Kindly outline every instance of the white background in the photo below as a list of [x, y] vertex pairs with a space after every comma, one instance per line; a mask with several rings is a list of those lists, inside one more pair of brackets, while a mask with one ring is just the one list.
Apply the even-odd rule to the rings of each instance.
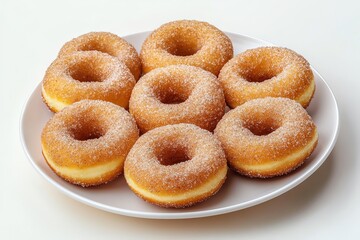
[[[0, 134], [0, 239], [127, 239], [150, 238], [169, 239], [199, 238], [227, 239], [244, 237], [250, 239], [277, 239], [287, 237], [294, 239], [359, 239], [360, 235], [360, 155], [359, 151], [360, 121], [359, 107], [360, 99], [360, 76], [359, 72], [360, 56], [360, 5], [355, 1], [211, 1], [100, 1], [61, 1], [54, 3], [47, 1], [0, 1]], [[127, 217], [104, 212], [82, 204], [65, 196], [42, 178], [31, 166], [23, 153], [20, 143], [18, 129], [21, 110], [28, 96], [41, 80], [47, 67], [56, 56], [63, 43], [81, 34], [91, 31], [110, 31], [121, 36], [142, 31], [151, 30], [166, 22], [177, 19], [195, 19], [209, 22], [222, 30], [251, 36], [290, 48], [302, 54], [319, 71], [330, 86], [337, 98], [340, 110], [340, 132], [337, 144], [329, 158], [310, 178], [294, 189], [275, 199], [251, 208], [228, 214], [207, 218], [184, 220], [150, 220]]]

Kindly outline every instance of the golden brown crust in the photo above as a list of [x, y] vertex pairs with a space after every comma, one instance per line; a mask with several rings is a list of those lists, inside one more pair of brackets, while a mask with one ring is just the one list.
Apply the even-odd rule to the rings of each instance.
[[157, 127], [170, 124], [185, 123], [191, 123], [208, 130], [212, 131], [225, 112], [225, 99], [220, 85], [213, 74], [196, 67], [183, 65], [175, 65], [157, 69], [150, 72], [142, 77], [134, 88], [130, 100], [130, 105], [129, 110], [134, 117], [141, 131], [145, 132]]
[[305, 107], [309, 105], [315, 89], [314, 76], [309, 63], [300, 55], [289, 49], [277, 47], [258, 47], [260, 48], [251, 49], [239, 54], [235, 57], [225, 64], [219, 75], [219, 79], [224, 91], [227, 104], [233, 108], [242, 104], [247, 101], [257, 98], [272, 97], [284, 97], [299, 101]]
[[[169, 207], [186, 207], [209, 197], [218, 191], [225, 179], [226, 173], [218, 179], [218, 174], [226, 168], [226, 161], [225, 156], [220, 144], [212, 134], [192, 124], [176, 124], [157, 128], [150, 131], [140, 137], [131, 150], [125, 162], [125, 177], [129, 185], [134, 191], [138, 195], [147, 200], [158, 205]], [[212, 181], [218, 181], [211, 188], [197, 194], [187, 197], [189, 192], [193, 192]], [[178, 200], [170, 200], [165, 202], [161, 200], [162, 197], [173, 196], [180, 196], [184, 196], [184, 199]], [[152, 198], [142, 194], [134, 185], [149, 192], [155, 196]], [[167, 159], [178, 159], [185, 156], [186, 161], [166, 162]]]
[[45, 156], [43, 152], [42, 153], [44, 158], [49, 167], [60, 177], [66, 181], [73, 184], [82, 186], [83, 187], [88, 187], [97, 186], [102, 184], [106, 184], [116, 179], [123, 171], [123, 164], [121, 164], [116, 168], [112, 170], [98, 176], [92, 178], [88, 178], [84, 179], [85, 178], [78, 179], [80, 178], [70, 175], [68, 175], [64, 174], [56, 168], [52, 167], [48, 160]]
[[293, 100], [282, 98], [264, 98], [260, 99], [251, 100], [240, 106], [228, 112], [218, 124], [215, 130], [215, 135], [220, 141], [227, 157], [228, 162], [231, 167], [241, 174], [253, 177], [271, 177], [286, 174], [302, 164], [305, 160], [312, 153], [316, 146], [318, 137], [316, 127], [314, 123], [302, 106]]
[[181, 20], [167, 23], [161, 26], [153, 32], [145, 41], [141, 50], [140, 57], [142, 62], [143, 72], [146, 73], [156, 68], [172, 65], [184, 64], [199, 67], [211, 72], [217, 76], [223, 66], [233, 55], [233, 47], [231, 41], [225, 34], [215, 27], [205, 22], [201, 22], [193, 20]]
[[[314, 87], [310, 95], [310, 97], [308, 97], [308, 99], [302, 102], [299, 103], [304, 107], [302, 108], [305, 108], [306, 109], [310, 104], [315, 94], [316, 86], [314, 83]], [[314, 82], [316, 81], [314, 80], [313, 80]]]
[[190, 207], [194, 205], [205, 201], [213, 196], [220, 190], [226, 179], [226, 175], [218, 184], [215, 188], [211, 189], [210, 191], [187, 199], [171, 202], [163, 202], [159, 201], [156, 199], [147, 197], [141, 194], [137, 189], [132, 187], [133, 186], [129, 186], [134, 193], [139, 197], [145, 201], [158, 206], [166, 208], [183, 208]]
[[130, 44], [126, 41], [120, 37], [112, 33], [106, 32], [91, 32], [73, 39], [70, 41], [64, 44], [59, 53], [58, 57], [65, 55], [73, 53], [79, 51], [90, 51], [94, 50], [109, 54], [110, 55], [116, 57], [126, 65], [134, 76], [135, 80], [139, 79], [141, 75], [141, 61], [135, 48]]
[[[302, 154], [296, 158], [292, 159], [292, 161], [287, 164], [281, 165], [271, 169], [261, 171], [261, 173], [254, 171], [242, 170], [244, 169], [235, 166], [230, 162], [229, 161], [229, 166], [233, 171], [237, 172], [242, 175], [252, 178], [272, 178], [272, 177], [285, 175], [295, 170], [305, 163], [305, 161], [312, 153], [315, 149], [318, 143], [317, 139], [314, 144], [312, 144], [310, 149]], [[315, 132], [314, 135], [316, 134]]]
[[[85, 186], [92, 185], [96, 185], [107, 182], [121, 173], [123, 169], [123, 162], [132, 146], [138, 138], [139, 134], [135, 121], [127, 111], [120, 107], [111, 103], [97, 100], [83, 100], [70, 106], [55, 114], [47, 123], [42, 131], [41, 140], [43, 152], [47, 162], [58, 175], [70, 182]], [[77, 171], [70, 170], [85, 170], [105, 165], [115, 161], [109, 169], [109, 172], [91, 174], [91, 177], [87, 178]]]
[[50, 66], [47, 70], [42, 83], [42, 96], [49, 108], [55, 112], [60, 111], [63, 107], [83, 99], [103, 100], [112, 102], [127, 109], [131, 92], [135, 84], [135, 80], [126, 66], [117, 59], [106, 54], [96, 51], [87, 51], [85, 52], [76, 52], [57, 58]]
[[49, 110], [55, 113], [59, 111], [61, 111], [51, 105], [47, 100], [45, 96], [44, 98], [44, 94], [43, 89], [41, 93], [41, 98], [44, 103], [45, 103]]

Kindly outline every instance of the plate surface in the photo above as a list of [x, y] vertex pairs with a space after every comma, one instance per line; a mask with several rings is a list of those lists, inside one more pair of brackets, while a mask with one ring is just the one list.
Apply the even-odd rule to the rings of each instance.
[[[205, 202], [186, 209], [166, 209], [154, 206], [145, 202], [134, 195], [128, 187], [123, 176], [109, 184], [94, 188], [87, 189], [72, 185], [63, 180], [53, 173], [46, 163], [41, 153], [40, 136], [43, 127], [53, 114], [46, 107], [41, 98], [41, 83], [36, 87], [26, 103], [21, 116], [20, 125], [20, 137], [25, 152], [33, 167], [48, 181], [68, 196], [86, 204], [103, 210], [123, 215], [145, 218], [172, 219], [193, 218], [222, 214], [250, 207], [269, 200], [286, 192], [302, 182], [317, 170], [326, 159], [335, 145], [338, 133], [339, 119], [337, 104], [333, 94], [323, 78], [313, 68], [316, 85], [316, 90], [313, 100], [307, 109], [318, 127], [319, 137], [319, 144], [309, 159], [298, 169], [289, 175], [269, 180], [255, 180], [239, 176], [230, 171], [226, 182], [220, 191], [216, 195]], [[247, 49], [269, 45], [273, 45], [264, 41], [233, 33], [226, 33], [233, 42], [235, 55]], [[150, 32], [144, 32], [123, 37], [139, 51], [144, 40]]]

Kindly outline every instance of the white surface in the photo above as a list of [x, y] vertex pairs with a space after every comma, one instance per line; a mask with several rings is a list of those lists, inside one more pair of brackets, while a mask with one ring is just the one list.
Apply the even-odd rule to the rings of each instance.
[[[185, 3], [174, 1], [145, 1], [107, 2], [93, 1], [79, 2], [63, 0], [57, 3], [34, 1], [9, 1], [0, 1], [0, 79], [2, 86], [0, 90], [1, 132], [0, 189], [0, 239], [62, 239], [66, 238], [87, 239], [98, 239], [105, 236], [109, 239], [136, 239], [141, 238], [184, 239], [193, 236], [206, 239], [230, 239], [234, 238], [255, 239], [277, 239], [287, 237], [294, 239], [312, 238], [317, 239], [356, 239], [360, 237], [359, 219], [360, 213], [360, 154], [359, 150], [360, 116], [357, 104], [360, 102], [358, 68], [360, 61], [360, 22], [358, 1], [283, 1], [225, 1], [192, 1]], [[337, 98], [340, 111], [340, 133], [337, 144], [327, 161], [308, 179], [297, 187], [283, 195], [260, 205], [232, 213], [214, 217], [186, 220], [147, 220], [115, 215], [79, 203], [61, 193], [34, 171], [22, 151], [18, 131], [20, 112], [27, 97], [41, 80], [46, 69], [64, 42], [83, 33], [100, 30], [115, 32], [122, 36], [133, 33], [152, 29], [167, 21], [184, 18], [208, 21], [224, 31], [235, 32], [264, 39], [277, 45], [288, 47], [304, 55], [326, 80]]]
[[[331, 91], [318, 73], [314, 69], [314, 76], [316, 84], [316, 91], [310, 105], [307, 110], [318, 127], [319, 143], [316, 149], [304, 165], [291, 174], [286, 176], [269, 180], [257, 180], [241, 177], [231, 171], [226, 182], [217, 195], [203, 203], [187, 209], [166, 209], [153, 206], [136, 197], [128, 187], [123, 176], [109, 184], [91, 189], [81, 188], [65, 182], [54, 173], [45, 162], [41, 152], [41, 145], [39, 139], [43, 126], [53, 114], [48, 109], [41, 99], [41, 85], [39, 84], [31, 95], [26, 104], [20, 122], [20, 130], [21, 140], [26, 154], [34, 168], [48, 181], [67, 195], [79, 201], [94, 207], [118, 214], [145, 218], [166, 219], [194, 218], [221, 214], [247, 208], [269, 200], [288, 191], [302, 182], [317, 170], [325, 160], [332, 150], [338, 135], [338, 129], [339, 115], [336, 101]], [[233, 43], [235, 55], [251, 48], [272, 45], [265, 42], [248, 37], [232, 33], [227, 33]], [[150, 32], [144, 32], [123, 37], [139, 51], [143, 42]]]

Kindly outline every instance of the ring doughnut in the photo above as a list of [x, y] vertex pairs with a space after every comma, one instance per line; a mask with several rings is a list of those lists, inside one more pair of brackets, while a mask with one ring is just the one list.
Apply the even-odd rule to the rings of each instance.
[[285, 174], [293, 170], [302, 164], [311, 154], [317, 145], [318, 137], [316, 126], [309, 115], [300, 104], [293, 100], [285, 98], [271, 98], [266, 98], [251, 100], [236, 108], [226, 113], [215, 129], [215, 135], [220, 141], [225, 152], [229, 165], [240, 174], [252, 177], [266, 178]]
[[129, 110], [134, 117], [141, 131], [145, 132], [157, 127], [170, 124], [185, 123], [191, 123], [208, 130], [212, 132], [225, 112], [225, 99], [220, 85], [214, 75], [200, 68], [186, 65], [173, 65], [166, 67], [156, 69], [144, 75], [138, 82], [134, 88], [130, 99]]
[[108, 102], [97, 100], [83, 100], [70, 106], [55, 114], [46, 124], [42, 132], [41, 138], [42, 152], [45, 159], [52, 170], [60, 177], [71, 183], [85, 187], [102, 184], [111, 181], [123, 172], [123, 167], [124, 161], [130, 149], [138, 138], [139, 134], [135, 121], [127, 111], [116, 105]]
[[258, 47], [260, 48], [251, 49], [241, 53], [225, 64], [219, 75], [219, 79], [224, 91], [227, 103], [232, 109], [251, 99], [269, 97], [283, 97], [293, 99], [300, 103], [303, 107], [307, 107], [311, 100], [315, 90], [315, 83], [313, 73], [309, 64], [304, 58], [293, 51], [285, 48], [275, 47]]
[[227, 171], [227, 165], [225, 155], [217, 139], [209, 132], [191, 124], [177, 124], [175, 125], [168, 125], [154, 129], [141, 136], [135, 144], [128, 155], [125, 162], [124, 173], [125, 178], [129, 186], [136, 195], [149, 202], [161, 206], [178, 208], [187, 207], [203, 201], [215, 194], [221, 187], [226, 179]]
[[141, 73], [141, 61], [135, 48], [130, 44], [126, 41], [120, 37], [114, 34], [107, 32], [91, 32], [73, 39], [70, 41], [64, 44], [59, 53], [59, 57], [65, 55], [78, 51], [92, 51], [94, 50], [102, 52], [118, 58], [127, 66], [136, 80], [140, 79]]
[[50, 66], [47, 70], [42, 83], [42, 95], [44, 101], [52, 111], [57, 112], [63, 108], [73, 103], [83, 99], [88, 99], [109, 101], [127, 109], [132, 89], [136, 82], [129, 70], [120, 60], [107, 54], [96, 51], [87, 51], [85, 52], [76, 52], [57, 58]]
[[225, 34], [215, 27], [205, 22], [201, 22], [193, 20], [181, 20], [168, 23], [161, 26], [153, 32], [145, 41], [141, 50], [140, 57], [142, 62], [143, 72], [146, 73], [156, 68], [172, 65], [184, 64], [199, 67], [211, 72], [217, 76], [223, 66], [233, 55], [233, 47], [231, 41]]

